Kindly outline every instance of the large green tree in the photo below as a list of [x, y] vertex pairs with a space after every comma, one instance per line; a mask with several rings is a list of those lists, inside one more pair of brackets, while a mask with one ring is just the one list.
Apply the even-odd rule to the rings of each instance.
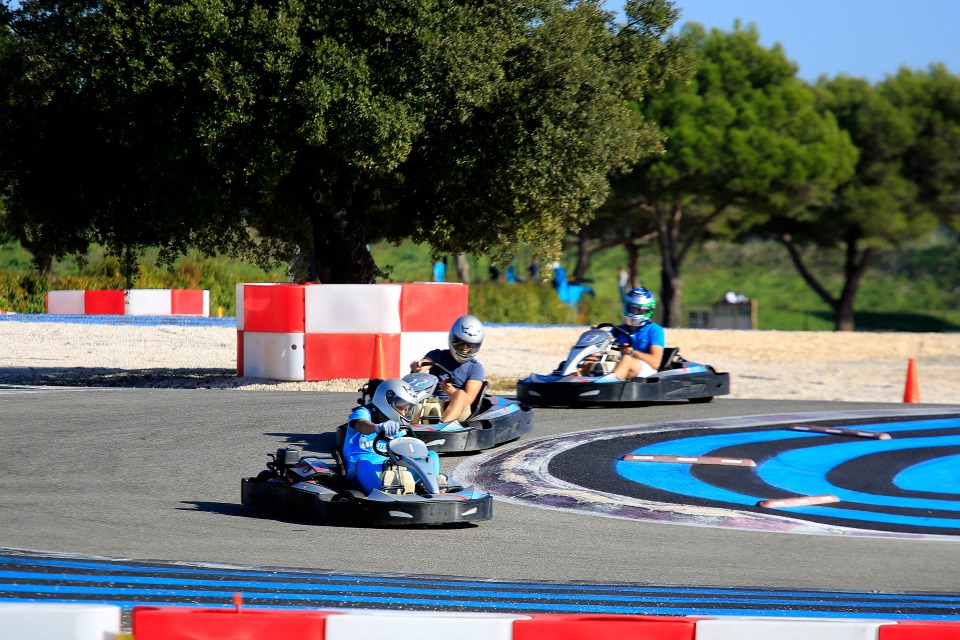
[[637, 228], [638, 214], [657, 232], [661, 261], [660, 297], [664, 325], [677, 327], [680, 321], [683, 263], [702, 240], [711, 235], [729, 236], [748, 222], [747, 217], [791, 209], [828, 198], [833, 187], [851, 172], [856, 152], [831, 116], [817, 111], [814, 91], [796, 77], [796, 68], [779, 47], [762, 47], [756, 27], [741, 28], [738, 22], [732, 32], [706, 31], [697, 24], [688, 24], [678, 36], [699, 56], [699, 65], [691, 81], [670, 83], [666, 89], [642, 104], [643, 115], [658, 124], [666, 137], [664, 154], [643, 159], [631, 172], [616, 181], [611, 206], [634, 208], [625, 218], [631, 228]]
[[[873, 87], [865, 79], [842, 77], [821, 80], [817, 87], [821, 110], [833, 114], [860, 150], [855, 173], [837, 187], [829, 201], [773, 219], [766, 225], [784, 245], [803, 279], [834, 312], [836, 330], [854, 330], [856, 296], [878, 250], [893, 247], [925, 235], [937, 227], [940, 221], [956, 224], [960, 204], [960, 164], [956, 150], [960, 140], [960, 78], [951, 75], [940, 65], [925, 73], [904, 70]], [[839, 248], [842, 258], [839, 292], [833, 293], [826, 274], [817, 274], [808, 264], [806, 248]]]
[[439, 253], [509, 253], [520, 244], [535, 244], [545, 255], [558, 250], [565, 230], [580, 226], [607, 195], [607, 173], [635, 161], [657, 145], [656, 126], [630, 107], [683, 67], [677, 46], [664, 37], [677, 15], [666, 0], [631, 0], [625, 9], [629, 24], [619, 28], [599, 1], [353, 0], [346, 2], [195, 0], [128, 3], [117, 0], [25, 0], [5, 18], [10, 31], [0, 44], [1, 91], [8, 98], [0, 115], [0, 172], [8, 203], [6, 225], [23, 230], [25, 244], [56, 258], [94, 239], [130, 256], [146, 245], [161, 246], [170, 257], [192, 244], [206, 251], [254, 249], [265, 262], [309, 250], [323, 282], [370, 282], [380, 272], [365, 247], [374, 238], [427, 242]]

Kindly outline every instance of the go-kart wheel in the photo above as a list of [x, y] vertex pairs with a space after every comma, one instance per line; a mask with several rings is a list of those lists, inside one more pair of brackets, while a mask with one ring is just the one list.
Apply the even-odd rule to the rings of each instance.
[[262, 470], [256, 477], [254, 481], [257, 482], [265, 482], [269, 480], [274, 477], [274, 473], [269, 470]]
[[[383, 433], [378, 433], [371, 446], [373, 452], [385, 457], [389, 457], [388, 450], [389, 442], [393, 439], [386, 437]], [[409, 426], [401, 426], [396, 437], [414, 437], [414, 432]]]
[[711, 402], [714, 398], [714, 396], [708, 396], [704, 397], [688, 398], [689, 403], [698, 404], [707, 403]]

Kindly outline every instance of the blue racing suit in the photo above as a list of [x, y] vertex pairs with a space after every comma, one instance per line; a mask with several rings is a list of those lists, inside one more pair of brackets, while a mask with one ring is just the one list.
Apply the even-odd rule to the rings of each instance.
[[[372, 405], [362, 405], [355, 408], [351, 413], [348, 419], [346, 435], [342, 452], [348, 482], [359, 487], [367, 494], [382, 486], [381, 475], [384, 463], [388, 461], [387, 457], [378, 454], [373, 451], [372, 446], [377, 434], [363, 434], [352, 427], [354, 421], [360, 419], [372, 422]], [[436, 475], [440, 473], [439, 456], [431, 450], [428, 454], [433, 463]]]

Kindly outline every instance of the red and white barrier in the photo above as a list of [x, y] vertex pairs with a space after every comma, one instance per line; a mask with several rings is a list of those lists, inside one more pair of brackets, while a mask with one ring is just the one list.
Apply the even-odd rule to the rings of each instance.
[[468, 286], [457, 283], [423, 283], [355, 285], [295, 284], [242, 284], [236, 288], [238, 341], [237, 375], [288, 381], [313, 381], [343, 378], [397, 377], [406, 370], [406, 365], [432, 349], [446, 347], [449, 328], [456, 318], [467, 313]]
[[118, 638], [121, 624], [121, 610], [118, 606], [93, 604], [25, 603], [0, 603], [0, 640], [103, 640], [107, 638]]
[[584, 638], [615, 638], [619, 640], [807, 640], [946, 640], [960, 637], [960, 622], [714, 616], [698, 617], [639, 615], [478, 613], [363, 610], [315, 610], [199, 609], [136, 606], [133, 611], [133, 630], [135, 640], [273, 640], [278, 637], [307, 637], [319, 640], [379, 640], [384, 637], [400, 640], [569, 640]]
[[78, 315], [112, 315], [157, 316], [170, 315], [209, 316], [210, 303], [208, 290], [153, 289], [134, 289], [130, 290], [67, 290], [51, 291], [46, 294], [46, 313], [51, 314]]

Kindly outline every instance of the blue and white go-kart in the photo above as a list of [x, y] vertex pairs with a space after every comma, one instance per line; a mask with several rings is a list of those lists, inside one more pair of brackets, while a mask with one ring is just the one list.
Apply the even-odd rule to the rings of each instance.
[[242, 504], [259, 510], [295, 519], [311, 520], [326, 524], [372, 526], [442, 525], [484, 521], [492, 518], [492, 496], [474, 488], [450, 484], [446, 478], [438, 478], [423, 442], [413, 436], [409, 427], [402, 427], [399, 437], [388, 439], [380, 433], [373, 442], [373, 449], [387, 458], [382, 475], [383, 486], [367, 493], [348, 483], [341, 453], [347, 425], [340, 425], [337, 434], [337, 447], [330, 456], [302, 455], [298, 449], [279, 448], [266, 464], [267, 468], [255, 477], [243, 478], [241, 486]]
[[583, 333], [557, 368], [548, 375], [531, 374], [517, 383], [517, 397], [520, 402], [531, 405], [550, 406], [573, 406], [657, 402], [686, 401], [696, 403], [710, 402], [715, 396], [730, 394], [730, 374], [717, 372], [712, 366], [688, 361], [679, 356], [677, 347], [666, 347], [659, 371], [647, 377], [639, 377], [627, 380], [599, 380], [613, 370], [621, 355], [615, 333], [625, 333], [623, 329], [607, 322]]

